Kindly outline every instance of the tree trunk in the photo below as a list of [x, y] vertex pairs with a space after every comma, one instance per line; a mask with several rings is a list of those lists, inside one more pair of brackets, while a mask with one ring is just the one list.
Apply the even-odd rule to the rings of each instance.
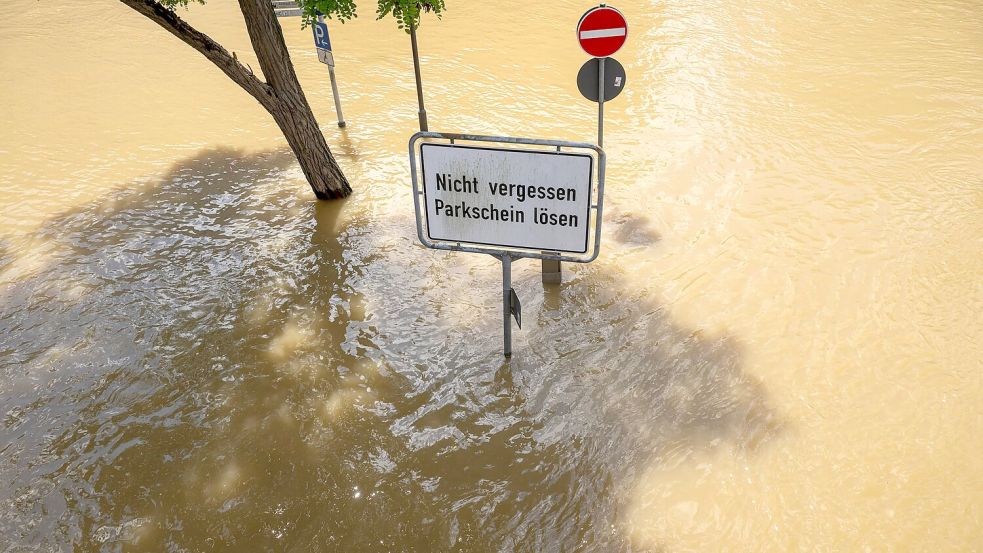
[[223, 47], [189, 25], [173, 12], [154, 0], [121, 0], [121, 2], [147, 17], [201, 53], [257, 100], [273, 117], [295, 155], [308, 182], [319, 199], [326, 199], [346, 197], [351, 193], [351, 187], [330, 151], [296, 76], [278, 23], [271, 3], [267, 0], [238, 0], [253, 47], [267, 82], [262, 82]]
[[297, 78], [278, 22], [271, 2], [267, 0], [238, 0], [254, 51], [267, 81], [274, 90], [277, 101], [266, 107], [277, 123], [295, 154], [304, 173], [319, 199], [346, 197], [351, 193], [350, 185], [331, 154]]
[[331, 199], [347, 197], [352, 191], [349, 183], [330, 151], [315, 119], [301, 92], [300, 99], [303, 103], [303, 110], [287, 106], [268, 108], [269, 112], [275, 120], [295, 155], [304, 174], [318, 199]]

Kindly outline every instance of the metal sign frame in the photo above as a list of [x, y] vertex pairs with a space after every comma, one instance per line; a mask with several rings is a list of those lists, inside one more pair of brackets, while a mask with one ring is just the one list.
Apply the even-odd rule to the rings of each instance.
[[[480, 135], [428, 132], [417, 132], [409, 139], [409, 152], [412, 186], [418, 238], [424, 246], [433, 249], [486, 254], [501, 258], [507, 257], [513, 260], [527, 258], [584, 263], [592, 262], [598, 257], [600, 249], [606, 156], [602, 148], [594, 144], [579, 142]], [[553, 147], [555, 150], [535, 149], [528, 150], [543, 153], [563, 153], [562, 148], [594, 151], [596, 155], [596, 172], [597, 176], [596, 197], [590, 199], [589, 214], [593, 214], [594, 227], [593, 238], [593, 247], [589, 247], [584, 255], [576, 256], [558, 252], [542, 251], [526, 248], [490, 246], [465, 242], [430, 240], [424, 229], [425, 206], [421, 207], [421, 200], [424, 196], [423, 184], [419, 174], [417, 159], [420, 143], [425, 139], [447, 140], [452, 147], [460, 142], [510, 144]]]

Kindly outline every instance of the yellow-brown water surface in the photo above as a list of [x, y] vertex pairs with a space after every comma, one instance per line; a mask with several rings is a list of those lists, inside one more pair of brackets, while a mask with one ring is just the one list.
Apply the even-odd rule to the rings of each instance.
[[[316, 202], [273, 122], [255, 102], [191, 49], [117, 2], [4, 2], [0, 29], [0, 452], [0, 551], [981, 551], [983, 546], [983, 8], [979, 2], [698, 2], [622, 0], [618, 5], [630, 22], [628, 45], [616, 56], [628, 70], [627, 91], [606, 107], [608, 178], [601, 257], [588, 266], [565, 266], [565, 283], [545, 289], [534, 261], [517, 262], [512, 273], [525, 315], [511, 362], [500, 357], [500, 265], [491, 257], [429, 251], [416, 242], [406, 146], [417, 120], [408, 37], [363, 5], [361, 20], [331, 27], [347, 129], [337, 129], [327, 74], [296, 19], [282, 21], [295, 65], [327, 138], [356, 191], [345, 203]], [[585, 59], [572, 31], [585, 2], [452, 2], [441, 22], [428, 16], [419, 36], [432, 130], [590, 141], [595, 137], [595, 107], [578, 96], [574, 76]], [[235, 2], [215, 1], [180, 13], [257, 69]]]

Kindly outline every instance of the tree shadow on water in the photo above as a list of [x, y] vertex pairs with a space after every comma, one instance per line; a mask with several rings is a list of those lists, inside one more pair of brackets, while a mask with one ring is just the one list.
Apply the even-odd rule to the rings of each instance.
[[[383, 502], [344, 501], [364, 521], [341, 542], [346, 550], [370, 551], [380, 542], [411, 551], [616, 551], [648, 546], [633, 544], [623, 534], [634, 488], [654, 468], [671, 465], [722, 448], [739, 456], [754, 456], [781, 431], [783, 423], [770, 406], [765, 385], [744, 370], [741, 347], [735, 338], [693, 330], [675, 321], [667, 307], [627, 283], [619, 271], [599, 265], [571, 269], [563, 286], [542, 288], [535, 261], [517, 263], [513, 283], [524, 300], [524, 329], [514, 329], [514, 357], [502, 362], [498, 262], [443, 252], [422, 252], [396, 272], [385, 259], [366, 263], [364, 270], [352, 276], [351, 286], [386, 299], [366, 309], [373, 316], [367, 351], [377, 350], [391, 371], [403, 379], [403, 396], [385, 399], [390, 407], [373, 428], [379, 456], [392, 461], [391, 470], [383, 474], [369, 462], [362, 464], [372, 483], [363, 485], [386, 498]], [[630, 222], [629, 248], [658, 237], [637, 217]], [[415, 521], [408, 529], [387, 521]], [[394, 501], [401, 493], [412, 498]], [[412, 219], [398, 223], [411, 228]]]
[[[580, 484], [566, 489], [564, 501], [583, 509], [560, 523], [568, 527], [554, 538], [567, 541], [570, 549], [634, 550], [624, 534], [638, 517], [638, 490], [655, 471], [682, 463], [696, 463], [716, 450], [728, 455], [753, 457], [780, 432], [784, 424], [770, 406], [765, 385], [743, 369], [742, 347], [732, 336], [713, 335], [677, 324], [666, 307], [650, 300], [647, 293], [618, 285], [618, 276], [590, 269], [579, 274], [559, 292], [558, 308], [541, 311], [535, 337], [530, 335], [528, 347], [535, 350], [535, 361], [512, 363], [513, 374], [528, 387], [526, 408], [542, 426], [536, 430], [540, 441], [560, 446], [576, 463]], [[577, 359], [544, 376], [537, 364], [550, 359]], [[641, 505], [642, 509], [662, 508], [666, 505]], [[580, 537], [580, 545], [571, 536]]]
[[[344, 233], [358, 221], [339, 222], [345, 202], [317, 206], [303, 194], [305, 185], [289, 152], [246, 153], [217, 148], [176, 163], [159, 181], [137, 184], [47, 221], [34, 237], [42, 254], [38, 269], [8, 285], [0, 295], [0, 351], [11, 352], [0, 360], [3, 458], [0, 462], [0, 534], [12, 538], [9, 547], [74, 545], [77, 550], [116, 550], [143, 537], [143, 548], [154, 551], [173, 543], [166, 531], [169, 520], [187, 528], [192, 543], [203, 544], [220, 530], [206, 517], [198, 535], [192, 522], [202, 498], [188, 491], [190, 484], [216, 462], [227, 475], [249, 464], [213, 461], [227, 453], [220, 439], [240, 417], [248, 424], [266, 424], [270, 412], [280, 413], [297, 386], [320, 383], [324, 357], [340, 358], [346, 318], [354, 297], [345, 286]], [[227, 478], [204, 492], [218, 498], [232, 482]], [[276, 444], [276, 431], [261, 440]], [[165, 507], [188, 505], [188, 513]], [[147, 505], [165, 505], [160, 513]], [[141, 515], [149, 510], [161, 518]]]
[[[157, 182], [78, 209], [46, 223], [37, 237], [48, 246], [43, 269], [0, 295], [0, 346], [13, 354], [0, 360], [2, 419], [0, 426], [0, 533], [27, 547], [73, 548], [78, 551], [380, 551], [627, 551], [633, 546], [616, 532], [628, 491], [648, 467], [676, 451], [698, 451], [723, 442], [751, 455], [781, 427], [768, 404], [765, 386], [743, 371], [741, 351], [730, 337], [707, 337], [676, 323], [666, 308], [610, 270], [595, 265], [570, 271], [562, 287], [543, 289], [530, 262], [516, 263], [515, 286], [523, 297], [525, 318], [512, 361], [501, 361], [498, 264], [487, 259], [425, 250], [415, 243], [412, 213], [378, 215], [353, 200], [327, 203], [309, 200], [289, 153], [210, 150], [178, 163]], [[658, 237], [636, 217], [622, 223], [630, 247]]]
[[10, 252], [10, 247], [8, 243], [4, 240], [0, 239], [0, 273], [4, 272], [3, 271], [12, 260], [12, 255]]
[[[459, 525], [473, 529], [470, 535], [459, 535], [460, 550], [518, 551], [631, 550], [623, 535], [625, 517], [636, 485], [655, 465], [692, 457], [719, 446], [750, 456], [777, 434], [782, 424], [769, 406], [764, 385], [743, 371], [741, 347], [728, 336], [708, 336], [675, 324], [666, 308], [620, 285], [616, 276], [595, 270], [582, 271], [550, 301], [548, 292], [527, 302], [528, 329], [517, 333], [514, 358], [501, 367], [498, 382], [473, 385], [500, 399], [493, 407], [456, 407], [443, 417], [462, 429], [472, 423], [473, 433], [458, 440], [459, 449], [445, 454], [445, 463], [426, 472], [460, 493], [469, 488], [501, 489], [464, 510], [451, 508]], [[535, 273], [515, 286], [526, 293], [539, 287]], [[498, 333], [490, 330], [493, 339], [482, 344], [497, 349]], [[557, 306], [552, 311], [541, 307], [548, 302]], [[497, 320], [494, 308], [488, 316]]]

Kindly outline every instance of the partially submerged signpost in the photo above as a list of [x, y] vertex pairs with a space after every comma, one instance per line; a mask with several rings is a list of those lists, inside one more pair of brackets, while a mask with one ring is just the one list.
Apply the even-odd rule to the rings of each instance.
[[[596, 65], [597, 83], [597, 94], [589, 96], [581, 90], [589, 100], [598, 102], [598, 145], [603, 147], [603, 110], [606, 97], [606, 67], [608, 58], [620, 49], [626, 41], [628, 28], [625, 18], [617, 9], [602, 4], [589, 10], [581, 17], [577, 26], [578, 40], [584, 51], [595, 58], [587, 62], [581, 72], [594, 72], [587, 66]], [[620, 74], [607, 77], [609, 82], [620, 91], [624, 83], [624, 71], [620, 64], [611, 58], [620, 70]]]
[[552, 140], [428, 132], [424, 130], [413, 135], [408, 144], [418, 238], [428, 248], [493, 255], [502, 262], [502, 287], [504, 354], [511, 357], [511, 316], [521, 326], [521, 303], [511, 284], [511, 261], [526, 258], [542, 259], [545, 283], [548, 265], [554, 267], [557, 278], [561, 261], [589, 263], [599, 256], [606, 160], [603, 148], [603, 100], [613, 98], [624, 88], [625, 72], [615, 60], [606, 78], [604, 61], [624, 44], [628, 26], [618, 10], [601, 5], [588, 11], [578, 23], [578, 39], [586, 52], [601, 59], [590, 60], [578, 77], [578, 86], [588, 99], [599, 103], [598, 144]]
[[325, 23], [323, 15], [318, 14], [316, 24], [312, 26], [315, 44], [318, 54], [318, 60], [327, 65], [328, 65], [329, 75], [338, 121], [338, 126], [344, 128], [346, 125], [342, 111], [341, 105], [334, 68], [334, 60], [329, 37], [327, 25]]
[[521, 324], [521, 306], [511, 284], [511, 262], [526, 258], [585, 263], [593, 261], [599, 254], [603, 199], [605, 155], [600, 147], [588, 143], [489, 136], [418, 132], [409, 141], [409, 152], [418, 237], [425, 246], [436, 249], [488, 254], [501, 259], [503, 276], [504, 355], [511, 356], [511, 314]]
[[[580, 70], [577, 77], [578, 88], [582, 95], [590, 101], [598, 103], [598, 146], [603, 147], [604, 101], [615, 98], [624, 88], [626, 77], [624, 69], [617, 60], [608, 57], [620, 49], [625, 43], [627, 36], [627, 23], [621, 12], [613, 8], [602, 4], [588, 10], [579, 20], [577, 26], [577, 39], [582, 49], [593, 57]], [[542, 265], [543, 283], [559, 283], [562, 279], [562, 270], [560, 261], [543, 260]]]
[[[318, 12], [317, 21], [312, 27], [315, 46], [319, 61], [328, 66], [330, 80], [339, 127], [344, 128], [346, 124], [342, 111], [339, 93], [334, 68], [335, 64], [327, 26], [323, 15]], [[304, 12], [294, 0], [272, 0], [276, 17], [298, 17], [303, 16]]]

